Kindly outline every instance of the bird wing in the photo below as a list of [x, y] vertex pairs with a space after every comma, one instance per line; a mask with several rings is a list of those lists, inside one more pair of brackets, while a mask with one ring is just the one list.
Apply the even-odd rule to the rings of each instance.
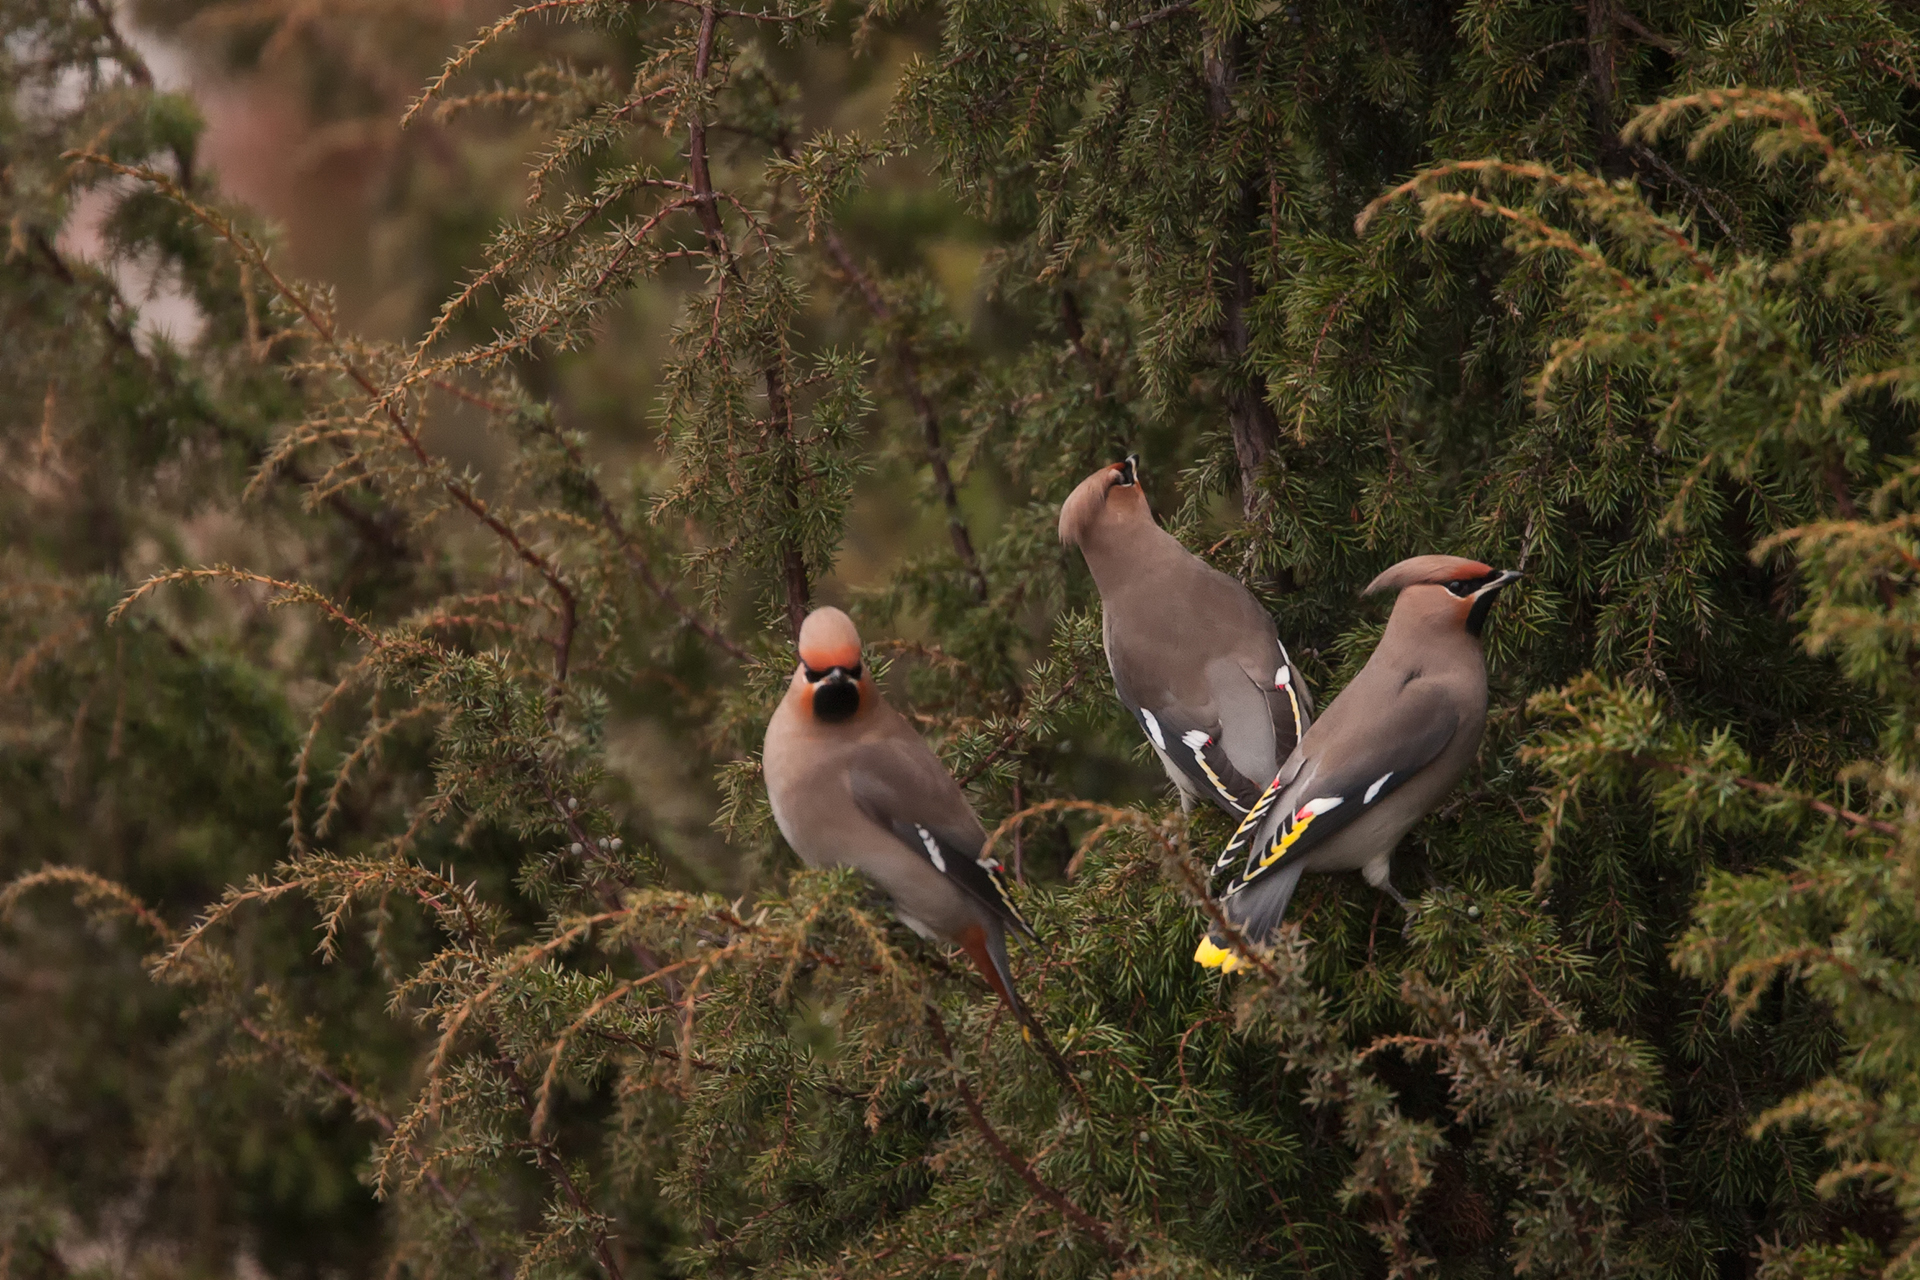
[[[1109, 643], [1108, 651], [1117, 693], [1151, 743], [1188, 781], [1191, 790], [1235, 814], [1245, 814], [1261, 793], [1261, 785], [1246, 777], [1228, 756], [1224, 743], [1225, 731], [1217, 705], [1222, 692], [1203, 677], [1195, 681], [1196, 689], [1188, 699], [1179, 699], [1163, 680], [1153, 680], [1144, 671], [1132, 671], [1128, 656]], [[1246, 688], [1248, 697], [1257, 695], [1257, 688]]]
[[909, 744], [873, 740], [854, 749], [848, 761], [849, 787], [855, 803], [867, 817], [893, 834], [901, 843], [1021, 935], [1033, 939], [1034, 931], [1019, 911], [1006, 886], [998, 859], [980, 856], [986, 836], [951, 775], [917, 737]]
[[1282, 643], [1276, 638], [1277, 659], [1267, 667], [1258, 667], [1242, 659], [1241, 668], [1264, 696], [1273, 728], [1278, 763], [1284, 763], [1311, 726], [1315, 713], [1315, 705], [1308, 685]]
[[1260, 785], [1245, 777], [1230, 761], [1222, 744], [1223, 728], [1218, 717], [1197, 715], [1190, 709], [1164, 704], [1157, 709], [1143, 704], [1129, 706], [1148, 739], [1189, 780], [1196, 792], [1240, 815], [1246, 813], [1261, 791]]
[[1305, 744], [1250, 810], [1215, 866], [1216, 874], [1230, 867], [1245, 849], [1245, 861], [1221, 896], [1231, 896], [1276, 868], [1306, 857], [1433, 761], [1452, 738], [1460, 718], [1445, 690], [1434, 684], [1416, 681], [1401, 692], [1390, 709], [1345, 735], [1336, 731], [1326, 742]]
[[[1311, 690], [1282, 642], [1275, 638], [1281, 661], [1274, 675], [1274, 684], [1270, 699], [1276, 702], [1276, 728], [1287, 725], [1293, 728], [1295, 745], [1304, 735], [1318, 712]], [[1283, 716], [1278, 705], [1283, 700], [1286, 704]]]
[[[1117, 692], [1149, 740], [1189, 784], [1189, 789], [1232, 813], [1245, 815], [1266, 790], [1266, 772], [1285, 760], [1312, 721], [1313, 703], [1298, 669], [1274, 635], [1271, 621], [1239, 584], [1216, 574], [1233, 592], [1212, 604], [1245, 609], [1251, 630], [1264, 631], [1273, 653], [1240, 652], [1205, 662], [1197, 655], [1223, 647], [1214, 641], [1184, 649], [1176, 638], [1156, 646], [1115, 634], [1111, 609], [1103, 620], [1103, 635]], [[1184, 666], [1169, 669], [1168, 656], [1186, 659]], [[1228, 742], [1237, 743], [1240, 765], [1228, 753]], [[1206, 627], [1206, 616], [1192, 619], [1191, 626]]]

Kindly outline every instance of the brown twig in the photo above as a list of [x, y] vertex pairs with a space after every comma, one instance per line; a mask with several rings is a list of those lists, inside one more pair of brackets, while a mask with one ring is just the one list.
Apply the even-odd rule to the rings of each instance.
[[[1249, 377], [1245, 368], [1252, 345], [1247, 313], [1258, 293], [1248, 260], [1246, 243], [1257, 221], [1259, 186], [1249, 180], [1237, 192], [1237, 209], [1224, 235], [1219, 270], [1227, 286], [1218, 338], [1224, 367], [1231, 436], [1240, 473], [1244, 514], [1251, 519], [1258, 505], [1257, 479], [1279, 438], [1279, 425], [1260, 380]], [[1209, 31], [1203, 65], [1209, 113], [1216, 133], [1229, 127], [1233, 116], [1232, 96], [1237, 80], [1244, 41], [1239, 35], [1225, 36]]]
[[1176, 0], [1174, 2], [1124, 23], [1121, 30], [1137, 30], [1192, 7], [1197, 0]]
[[1061, 323], [1069, 341], [1070, 350], [1086, 367], [1092, 379], [1095, 400], [1103, 402], [1111, 399], [1113, 392], [1111, 377], [1095, 357], [1087, 345], [1082, 315], [1076, 295], [1069, 288], [1060, 292]]
[[[94, 270], [84, 282], [41, 228], [35, 226], [27, 231], [30, 246], [60, 282], [99, 295], [101, 326], [116, 347], [139, 362], [154, 383], [173, 393], [182, 390], [170, 366], [140, 347], [134, 328], [125, 317], [138, 314], [111, 277]], [[333, 490], [324, 497], [325, 505], [349, 523], [366, 546], [379, 549], [395, 560], [405, 560], [412, 554], [390, 519], [356, 506], [342, 493]], [[246, 433], [219, 415], [203, 395], [182, 395], [177, 402], [180, 408], [197, 416], [220, 437], [246, 450], [251, 463], [257, 465], [263, 456], [261, 448]], [[313, 481], [296, 466], [284, 463], [280, 469], [297, 488], [307, 488]], [[0, 178], [0, 190], [6, 190], [5, 178]]]
[[934, 1007], [928, 1003], [926, 1010], [929, 1027], [942, 1053], [952, 1067], [955, 1086], [974, 1125], [992, 1152], [1037, 1196], [1098, 1244], [1116, 1262], [1126, 1260], [1136, 1251], [1120, 1239], [1113, 1228], [1088, 1214], [1061, 1192], [1042, 1180], [1029, 1163], [1016, 1154], [992, 1126], [965, 1077], [961, 1074], [943, 1021]]
[[1683, 51], [1678, 43], [1651, 30], [1634, 15], [1625, 9], [1616, 9], [1613, 14], [1614, 20], [1621, 26], [1633, 34], [1643, 42], [1670, 54], [1678, 54]]
[[[706, 122], [698, 110], [688, 112], [688, 162], [696, 213], [710, 249], [724, 266], [728, 276], [739, 279], [740, 267], [728, 243], [718, 209], [718, 201], [709, 166]], [[790, 629], [796, 639], [810, 607], [810, 589], [804, 555], [798, 544], [788, 537], [781, 546], [781, 569]], [[793, 409], [780, 358], [773, 358], [762, 373], [773, 432], [790, 442], [794, 436]], [[718, 11], [712, 4], [703, 4], [696, 42], [694, 79], [704, 84], [710, 72]], [[782, 485], [782, 495], [790, 514], [797, 516], [801, 505], [792, 481]]]
[[332, 355], [339, 369], [352, 381], [387, 420], [397, 436], [429, 475], [434, 475], [443, 491], [491, 532], [522, 562], [535, 571], [560, 600], [558, 625], [552, 642], [555, 692], [566, 682], [577, 621], [577, 597], [556, 563], [526, 542], [516, 530], [494, 513], [482, 497], [429, 453], [406, 417], [353, 358], [331, 324], [304, 293], [292, 287], [275, 271], [263, 250], [220, 215], [194, 199], [168, 176], [145, 166], [127, 166], [96, 152], [69, 152], [67, 158], [82, 160], [155, 187], [229, 244], [255, 270], [260, 271], [279, 295], [292, 306]]
[[959, 779], [962, 786], [968, 785], [984, 773], [989, 766], [1023, 737], [1028, 732], [1030, 715], [1049, 709], [1060, 702], [1085, 673], [1083, 669], [1076, 671], [1038, 707], [1029, 709], [1029, 714], [1021, 716], [997, 745]]
[[[921, 422], [928, 461], [948, 517], [950, 536], [954, 550], [970, 577], [976, 599], [984, 603], [989, 597], [989, 585], [979, 560], [963, 515], [951, 471], [937, 410], [924, 389], [917, 352], [905, 333], [895, 329], [889, 340], [907, 398]], [[823, 236], [829, 252], [883, 330], [893, 327], [895, 315], [875, 280], [864, 271], [836, 231], [828, 229]]]
[[[346, 1100], [357, 1114], [370, 1121], [390, 1139], [396, 1132], [396, 1123], [389, 1114], [350, 1082], [320, 1062], [277, 1040], [250, 1018], [243, 1016], [238, 1019], [239, 1027], [268, 1050], [293, 1059]], [[407, 1150], [421, 1166], [422, 1178], [441, 1200], [477, 1254], [484, 1259], [489, 1253], [476, 1227], [461, 1209], [457, 1197], [433, 1169], [429, 1167], [410, 1141]], [[501, 1261], [490, 1261], [491, 1270], [504, 1277], [512, 1275], [512, 1268]]]
[[[1894, 823], [1873, 818], [1776, 784], [1742, 776], [1730, 778], [1732, 784], [1753, 794], [1803, 805], [1831, 819], [1855, 828], [1851, 835], [1865, 831], [1896, 838], [1904, 834], [1903, 828]], [[1718, 776], [1710, 771], [1681, 763], [1668, 761], [1636, 753], [1627, 757], [1628, 762], [1640, 768], [1653, 769], [1689, 777], [1714, 778]]]
[[712, 623], [684, 604], [656, 575], [648, 557], [629, 532], [610, 499], [587, 469], [585, 461], [565, 433], [555, 428], [550, 431], [577, 468], [589, 498], [600, 513], [603, 523], [618, 543], [630, 566], [646, 588], [701, 636], [739, 661], [746, 662], [750, 656], [746, 650]]
[[[528, 1140], [537, 1161], [561, 1189], [582, 1221], [587, 1223], [597, 1257], [610, 1280], [623, 1280], [623, 1273], [613, 1252], [612, 1242], [604, 1225], [606, 1218], [588, 1205], [550, 1139], [536, 1137]], [[509, 1059], [497, 1059], [494, 1064], [502, 1073], [529, 1116], [537, 1115], [536, 1104], [515, 1062]]]
[[[597, 841], [581, 824], [578, 808], [570, 808], [562, 799], [542, 763], [535, 759], [528, 764], [541, 789], [544, 798], [581, 851], [580, 857], [596, 862], [601, 870], [609, 872], [623, 884], [628, 883], [619, 866], [608, 851], [601, 849]], [[622, 910], [624, 905], [620, 889], [604, 875], [596, 875], [590, 887], [596, 898], [611, 911]], [[661, 960], [637, 938], [629, 942], [629, 950], [645, 975], [652, 975], [663, 969]], [[669, 976], [662, 979], [662, 986], [670, 998], [678, 998], [679, 992], [678, 981]]]
[[115, 61], [119, 62], [133, 80], [143, 88], [154, 88], [154, 79], [142, 56], [125, 38], [118, 28], [113, 12], [103, 0], [85, 0], [86, 8], [100, 26], [104, 37], [113, 51]]

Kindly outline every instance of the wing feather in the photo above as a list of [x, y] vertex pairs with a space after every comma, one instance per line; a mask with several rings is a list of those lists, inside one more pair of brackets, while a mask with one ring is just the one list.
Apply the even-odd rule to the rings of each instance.
[[1388, 714], [1370, 725], [1365, 740], [1317, 744], [1309, 739], [1253, 807], [1215, 866], [1216, 873], [1227, 869], [1244, 854], [1244, 863], [1223, 892], [1222, 898], [1234, 895], [1278, 867], [1294, 864], [1328, 841], [1439, 756], [1455, 733], [1459, 715], [1442, 689], [1416, 684], [1403, 691]]
[[922, 742], [920, 753], [877, 741], [858, 750], [849, 763], [849, 781], [854, 801], [868, 817], [898, 838], [903, 845], [1025, 937], [1034, 938], [1034, 931], [1014, 903], [997, 858], [980, 856], [986, 835], [952, 776]]

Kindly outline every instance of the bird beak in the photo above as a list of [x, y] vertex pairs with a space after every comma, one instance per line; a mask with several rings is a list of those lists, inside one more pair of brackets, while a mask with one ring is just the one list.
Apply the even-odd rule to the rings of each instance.
[[1501, 590], [1524, 577], [1522, 572], [1515, 570], [1504, 570], [1499, 572], [1499, 576], [1475, 593], [1475, 597], [1492, 594]]

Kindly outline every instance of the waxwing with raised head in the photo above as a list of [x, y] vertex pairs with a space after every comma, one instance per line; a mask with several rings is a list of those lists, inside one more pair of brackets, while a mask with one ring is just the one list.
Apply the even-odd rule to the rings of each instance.
[[769, 725], [762, 756], [772, 811], [780, 831], [802, 860], [814, 868], [854, 866], [888, 893], [900, 918], [920, 935], [960, 947], [1059, 1071], [1065, 1069], [1015, 989], [1005, 938], [1009, 929], [1030, 940], [1035, 936], [1010, 895], [997, 860], [980, 855], [987, 836], [955, 779], [915, 730], [882, 698], [862, 657], [859, 635], [845, 612], [827, 606], [809, 614], [800, 630], [798, 667]]
[[1239, 819], [1250, 812], [1312, 721], [1311, 697], [1265, 609], [1239, 581], [1207, 565], [1155, 522], [1141, 487], [1137, 458], [1130, 457], [1087, 476], [1062, 505], [1058, 530], [1063, 543], [1079, 546], [1102, 598], [1104, 644], [1118, 696], [1139, 724], [1188, 810], [1196, 797]]
[[[1280, 923], [1302, 872], [1360, 871], [1367, 881], [1407, 907], [1390, 880], [1391, 857], [1402, 836], [1455, 786], [1474, 760], [1484, 729], [1488, 697], [1481, 631], [1495, 596], [1521, 574], [1454, 556], [1424, 555], [1401, 561], [1371, 582], [1365, 594], [1398, 591], [1385, 632], [1363, 669], [1313, 724], [1224, 850], [1213, 871], [1230, 876], [1217, 901], [1228, 920], [1253, 944], [1266, 943]], [[1228, 972], [1244, 963], [1215, 926], [1195, 951], [1196, 962]]]

